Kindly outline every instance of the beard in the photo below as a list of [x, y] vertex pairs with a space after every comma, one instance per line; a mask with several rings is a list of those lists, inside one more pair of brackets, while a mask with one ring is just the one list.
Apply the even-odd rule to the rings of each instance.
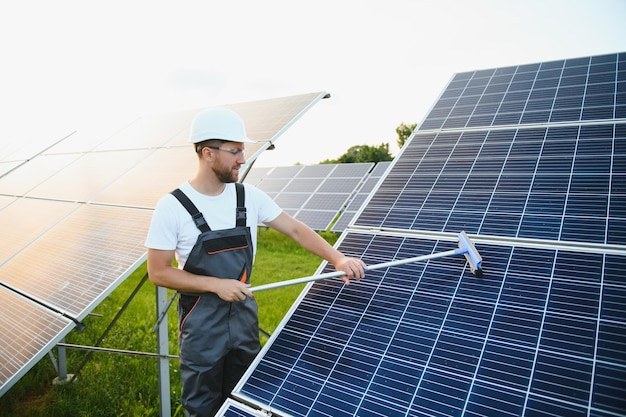
[[212, 167], [212, 169], [218, 179], [224, 183], [234, 183], [238, 181], [238, 173], [233, 171], [232, 168], [228, 168], [221, 164], [217, 164]]

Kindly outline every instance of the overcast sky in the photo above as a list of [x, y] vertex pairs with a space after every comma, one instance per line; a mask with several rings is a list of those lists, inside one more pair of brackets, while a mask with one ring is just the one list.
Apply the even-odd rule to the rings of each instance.
[[109, 120], [124, 120], [128, 117], [320, 91], [330, 92], [333, 98], [319, 102], [278, 141], [276, 150], [259, 158], [258, 165], [272, 166], [315, 163], [340, 156], [352, 145], [390, 143], [393, 154], [397, 153], [395, 127], [401, 123], [419, 123], [455, 72], [626, 51], [626, 0], [438, 0], [434, 1], [402, 0], [320, 0], [305, 2], [292, 0], [234, 1], [189, 0], [27, 1], [4, 1], [0, 7], [0, 41], [2, 57], [0, 68], [0, 144], [12, 140], [31, 142], [43, 137], [54, 137]]

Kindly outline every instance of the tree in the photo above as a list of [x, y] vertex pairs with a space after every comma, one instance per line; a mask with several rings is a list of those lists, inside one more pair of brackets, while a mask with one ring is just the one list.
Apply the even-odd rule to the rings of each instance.
[[321, 164], [350, 163], [376, 162], [385, 161], [391, 161], [393, 158], [389, 151], [389, 143], [382, 143], [378, 146], [362, 145], [356, 145], [351, 147], [342, 155], [338, 159], [332, 160], [326, 160], [321, 162]]
[[398, 148], [402, 148], [417, 126], [417, 124], [415, 123], [407, 125], [402, 123], [396, 128], [396, 132], [398, 136], [397, 142]]
[[[319, 163], [323, 164], [350, 163], [376, 162], [387, 161], [394, 160], [389, 151], [389, 143], [381, 143], [379, 146], [357, 145], [351, 147], [342, 155], [337, 159], [328, 159]], [[411, 135], [414, 130], [417, 126], [417, 123], [407, 125], [407, 124], [402, 123], [395, 129], [398, 136], [397, 141], [398, 147], [402, 148], [405, 143]]]

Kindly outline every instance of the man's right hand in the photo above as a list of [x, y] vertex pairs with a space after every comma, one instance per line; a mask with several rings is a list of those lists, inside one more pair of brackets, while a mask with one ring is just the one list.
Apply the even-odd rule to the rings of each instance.
[[253, 297], [253, 293], [249, 290], [250, 286], [235, 279], [225, 279], [215, 278], [215, 288], [213, 292], [223, 300], [229, 302], [243, 301], [248, 297]]

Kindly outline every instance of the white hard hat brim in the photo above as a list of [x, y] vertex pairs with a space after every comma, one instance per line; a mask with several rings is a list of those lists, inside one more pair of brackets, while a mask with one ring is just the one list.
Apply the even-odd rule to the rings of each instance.
[[194, 138], [189, 138], [190, 143], [198, 143], [213, 139], [218, 140], [229, 142], [233, 142], [250, 144], [259, 143], [246, 137], [242, 138], [228, 138], [220, 137], [221, 135], [204, 134], [202, 135], [198, 135]]

